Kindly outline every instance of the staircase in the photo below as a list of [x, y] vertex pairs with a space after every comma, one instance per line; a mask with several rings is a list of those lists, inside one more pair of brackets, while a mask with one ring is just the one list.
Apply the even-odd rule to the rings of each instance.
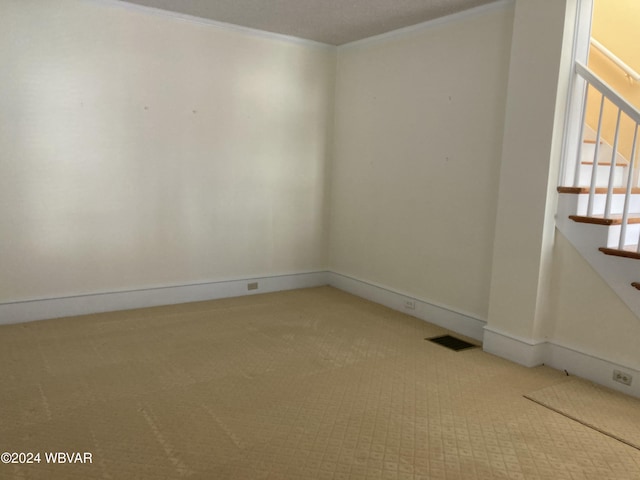
[[559, 194], [556, 226], [636, 315], [640, 318], [640, 294], [637, 290], [640, 283], [640, 255], [638, 251], [638, 238], [640, 230], [640, 189], [634, 189], [631, 198], [633, 206], [630, 211], [637, 212], [629, 215], [630, 219], [626, 229], [623, 249], [619, 248], [619, 240], [622, 228], [622, 211], [625, 197], [624, 189], [614, 188], [612, 212], [608, 219], [604, 217], [604, 206], [607, 194], [604, 188], [596, 188], [594, 211], [590, 216], [586, 214], [589, 192], [589, 187], [558, 187]]
[[[594, 160], [597, 154], [597, 166], [596, 187], [607, 187], [608, 183], [613, 151], [612, 146], [603, 140], [596, 141], [597, 132], [592, 129], [588, 125], [584, 125], [583, 139], [579, 154], [581, 166], [579, 172], [579, 176], [578, 185], [590, 186]], [[616, 155], [616, 163], [614, 171], [614, 184], [621, 186], [623, 185], [628, 173], [629, 161], [617, 152]]]
[[[640, 263], [640, 189], [634, 161], [629, 160], [636, 158], [640, 117], [639, 112], [585, 66], [576, 62], [576, 73], [587, 85], [591, 86], [590, 92], [601, 95], [600, 110], [597, 130], [590, 129], [585, 122], [586, 113], [583, 108], [579, 146], [575, 151], [573, 159], [567, 159], [562, 176], [563, 183], [571, 185], [558, 187], [558, 207], [556, 221], [556, 226], [635, 314], [640, 318]], [[605, 100], [618, 107], [613, 146], [602, 139], [602, 122]], [[631, 153], [628, 160], [618, 150], [621, 119], [635, 123]]]

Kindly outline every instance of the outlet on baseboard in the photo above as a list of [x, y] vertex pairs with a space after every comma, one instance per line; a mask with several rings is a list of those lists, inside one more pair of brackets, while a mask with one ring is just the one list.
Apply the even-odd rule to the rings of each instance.
[[247, 289], [250, 290], [257, 290], [258, 288], [258, 282], [252, 282], [247, 284]]
[[613, 380], [619, 383], [630, 386], [633, 378], [630, 374], [618, 370], [614, 370], [613, 373]]
[[415, 304], [415, 300], [407, 299], [405, 299], [404, 303], [404, 307], [409, 310], [415, 310], [416, 305]]

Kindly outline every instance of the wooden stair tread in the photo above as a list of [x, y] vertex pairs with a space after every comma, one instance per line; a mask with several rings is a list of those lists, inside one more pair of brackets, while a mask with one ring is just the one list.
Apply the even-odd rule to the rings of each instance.
[[[561, 186], [556, 188], [558, 193], [573, 194], [588, 194], [591, 187], [585, 186], [580, 186], [576, 187], [568, 186]], [[613, 189], [613, 194], [626, 194], [626, 187], [617, 187]], [[594, 190], [596, 194], [607, 194], [607, 187], [598, 187]], [[640, 187], [634, 187], [631, 191], [632, 194], [640, 194]]]
[[[620, 225], [622, 222], [622, 214], [614, 214], [609, 217], [611, 218], [606, 218], [602, 215], [582, 216], [574, 215], [570, 215], [569, 218], [574, 221], [581, 223], [587, 223], [601, 225]], [[636, 224], [640, 223], [640, 214], [629, 214], [628, 220], [628, 224]]]
[[[616, 162], [616, 166], [618, 167], [622, 167], [623, 168], [628, 166], [628, 162], [621, 160]], [[602, 166], [611, 166], [611, 161], [598, 161], [597, 165]], [[593, 165], [594, 162], [591, 160], [584, 160], [580, 162], [583, 165]]]
[[627, 245], [623, 249], [603, 247], [599, 248], [599, 252], [600, 251], [605, 254], [610, 255], [628, 258], [636, 259], [640, 260], [640, 253], [637, 252], [637, 245]]
[[[585, 139], [584, 138], [583, 143], [588, 144], [595, 144], [597, 143], [595, 139]], [[601, 145], [605, 144], [604, 143], [604, 141], [600, 140], [598, 143]]]

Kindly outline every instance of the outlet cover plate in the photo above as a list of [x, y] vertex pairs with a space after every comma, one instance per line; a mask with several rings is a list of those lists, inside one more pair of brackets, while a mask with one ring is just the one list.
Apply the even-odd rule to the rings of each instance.
[[415, 300], [406, 299], [404, 302], [404, 307], [409, 310], [415, 310], [416, 306]]
[[613, 373], [613, 380], [619, 383], [630, 386], [633, 378], [629, 373], [623, 372], [619, 370], [614, 370]]

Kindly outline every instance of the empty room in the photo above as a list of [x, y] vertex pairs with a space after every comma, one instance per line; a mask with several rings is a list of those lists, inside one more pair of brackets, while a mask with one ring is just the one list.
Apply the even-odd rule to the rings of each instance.
[[0, 475], [0, 479], [613, 479], [640, 479], [640, 186], [636, 164], [640, 101], [639, 28], [640, 4], [633, 0], [0, 0]]

